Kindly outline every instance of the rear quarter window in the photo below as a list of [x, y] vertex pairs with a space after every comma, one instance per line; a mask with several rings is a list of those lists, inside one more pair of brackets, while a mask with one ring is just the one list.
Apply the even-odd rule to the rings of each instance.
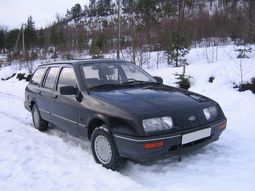
[[40, 85], [43, 78], [45, 72], [45, 68], [38, 68], [34, 73], [32, 79], [31, 78], [30, 84], [37, 85], [39, 86]]

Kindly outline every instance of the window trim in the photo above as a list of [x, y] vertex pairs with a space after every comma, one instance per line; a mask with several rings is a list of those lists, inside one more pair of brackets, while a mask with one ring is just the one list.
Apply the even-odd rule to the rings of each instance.
[[80, 89], [79, 86], [76, 74], [74, 68], [69, 66], [62, 66], [59, 71], [59, 72], [56, 82], [54, 90], [55, 91], [59, 93], [61, 92], [57, 89], [58, 87], [60, 76], [63, 70], [63, 69], [68, 68], [73, 70], [75, 77], [76, 84], [78, 89]]
[[[46, 89], [49, 90], [54, 90], [56, 86], [56, 81], [59, 75], [60, 69], [60, 67], [58, 66], [51, 66], [49, 67], [48, 67], [44, 75], [43, 81], [41, 83], [41, 87]], [[52, 68], [57, 68], [58, 69], [54, 83], [52, 88], [46, 87], [45, 88], [45, 83], [49, 73], [51, 69]]]
[[[45, 67], [39, 67], [41, 68], [37, 68], [34, 72], [32, 77], [29, 83], [29, 85], [38, 86], [36, 87], [41, 87], [43, 80], [44, 82], [45, 75], [47, 71], [47, 68]], [[32, 83], [32, 79], [33, 79], [35, 73], [37, 73], [35, 72], [39, 70], [42, 69], [43, 70], [43, 74], [41, 79], [39, 83], [39, 84]]]

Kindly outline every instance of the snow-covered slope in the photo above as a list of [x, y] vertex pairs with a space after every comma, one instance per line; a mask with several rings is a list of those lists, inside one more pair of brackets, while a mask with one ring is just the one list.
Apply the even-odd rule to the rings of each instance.
[[[193, 76], [191, 90], [205, 95], [214, 99], [220, 103], [228, 119], [228, 125], [219, 141], [194, 152], [183, 156], [183, 162], [178, 162], [176, 158], [163, 159], [144, 164], [138, 164], [130, 161], [122, 172], [115, 172], [103, 168], [94, 162], [90, 149], [89, 141], [79, 139], [52, 128], [46, 133], [41, 133], [33, 128], [31, 116], [23, 107], [24, 91], [27, 82], [20, 82], [13, 78], [7, 81], [0, 81], [0, 190], [7, 191], [20, 190], [18, 191], [72, 190], [101, 191], [114, 190], [143, 191], [192, 190], [223, 191], [227, 190], [242, 191], [253, 191], [255, 187], [254, 179], [255, 175], [255, 146], [254, 142], [255, 138], [254, 113], [255, 109], [255, 95], [249, 91], [239, 92], [232, 88], [233, 82], [238, 83], [239, 79], [235, 56], [230, 47], [223, 47], [219, 52], [218, 61], [208, 64], [204, 49], [192, 49], [189, 58], [190, 65], [187, 69], [188, 73]], [[153, 75], [162, 76], [166, 84], [174, 85], [174, 73], [180, 69], [162, 67], [148, 71]], [[255, 75], [255, 70], [254, 66], [255, 56], [251, 53], [251, 59], [245, 61], [246, 80]], [[0, 71], [0, 78], [15, 70], [5, 68]], [[214, 83], [208, 83], [208, 78], [212, 75], [216, 77]]]

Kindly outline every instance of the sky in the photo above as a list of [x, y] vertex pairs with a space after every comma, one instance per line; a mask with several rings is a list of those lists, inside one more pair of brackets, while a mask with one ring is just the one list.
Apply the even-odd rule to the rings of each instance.
[[30, 15], [32, 16], [34, 21], [37, 28], [43, 27], [48, 25], [55, 20], [57, 13], [61, 15], [65, 15], [67, 9], [71, 9], [71, 7], [77, 3], [80, 3], [83, 9], [85, 4], [88, 4], [89, 0], [0, 0], [0, 26], [8, 27], [9, 29], [16, 28], [20, 28], [22, 23], [26, 23], [27, 19]]

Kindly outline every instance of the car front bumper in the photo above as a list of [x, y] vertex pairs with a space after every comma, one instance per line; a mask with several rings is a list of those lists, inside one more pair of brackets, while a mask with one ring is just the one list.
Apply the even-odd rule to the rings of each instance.
[[[172, 156], [182, 153], [188, 152], [190, 151], [206, 145], [212, 142], [217, 141], [222, 133], [226, 126], [226, 118], [218, 121], [211, 124], [194, 128], [181, 131], [181, 132], [162, 135], [161, 136], [139, 137], [134, 137], [120, 134], [116, 133], [113, 133], [114, 139], [119, 153], [121, 157], [135, 160], [140, 161], [145, 161], [150, 159], [154, 159], [158, 157], [167, 155]], [[196, 139], [187, 143], [182, 141], [184, 136], [194, 132], [199, 132], [205, 129], [211, 129], [210, 136], [205, 137]], [[160, 141], [164, 143], [163, 146], [155, 148], [145, 148], [145, 144], [156, 143]]]

